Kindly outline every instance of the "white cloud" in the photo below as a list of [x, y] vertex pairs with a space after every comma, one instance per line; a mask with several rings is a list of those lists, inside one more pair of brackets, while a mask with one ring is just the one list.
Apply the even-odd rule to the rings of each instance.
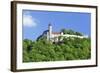
[[34, 27], [37, 26], [37, 22], [35, 18], [32, 17], [30, 13], [25, 13], [23, 16], [23, 22], [24, 26], [30, 27]]

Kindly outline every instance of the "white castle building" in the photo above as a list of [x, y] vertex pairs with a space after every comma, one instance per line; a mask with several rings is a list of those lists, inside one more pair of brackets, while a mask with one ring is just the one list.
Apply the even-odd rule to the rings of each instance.
[[[68, 38], [66, 37], [71, 37], [84, 38], [88, 38], [88, 36], [81, 36], [75, 35], [65, 34], [62, 32], [53, 32], [52, 29], [52, 25], [50, 23], [48, 26], [47, 39], [49, 41], [55, 42], [62, 41], [64, 36], [65, 37]], [[61, 37], [59, 40], [60, 35]]]

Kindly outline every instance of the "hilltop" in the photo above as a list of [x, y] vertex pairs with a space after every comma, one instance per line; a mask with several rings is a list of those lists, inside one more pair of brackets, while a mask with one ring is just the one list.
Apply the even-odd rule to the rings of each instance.
[[[78, 38], [74, 38], [70, 37], [66, 38], [63, 38], [62, 42], [55, 43], [51, 43], [49, 40], [48, 42], [45, 35], [41, 35], [36, 41], [33, 41], [28, 39], [24, 39], [23, 42], [23, 62], [34, 62], [49, 61], [58, 61], [73, 60], [79, 60], [90, 59], [91, 57], [91, 42], [90, 38], [82, 38], [84, 39]], [[68, 34], [72, 34], [76, 35], [83, 36], [81, 33], [73, 31], [74, 30], [69, 30], [63, 29], [62, 31], [65, 35], [66, 33]]]

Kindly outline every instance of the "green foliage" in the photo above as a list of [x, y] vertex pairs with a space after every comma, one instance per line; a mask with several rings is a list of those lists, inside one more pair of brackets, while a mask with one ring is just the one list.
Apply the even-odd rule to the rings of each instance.
[[82, 34], [78, 32], [76, 32], [70, 29], [69, 30], [65, 29], [60, 30], [65, 34], [77, 35], [82, 36]]
[[44, 38], [40, 39], [37, 41], [32, 41], [27, 39], [23, 40], [23, 62], [33, 62], [48, 61], [57, 61], [72, 60], [78, 60], [87, 59], [91, 58], [91, 43], [90, 38], [86, 38], [82, 39], [78, 38], [72, 38], [68, 37], [70, 38], [63, 38], [63, 42], [59, 43], [59, 42], [54, 44], [48, 41]]

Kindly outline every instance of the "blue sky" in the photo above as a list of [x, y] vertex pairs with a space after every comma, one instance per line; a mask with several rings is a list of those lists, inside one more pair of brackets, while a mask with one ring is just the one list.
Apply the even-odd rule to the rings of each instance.
[[84, 35], [88, 35], [89, 37], [91, 34], [91, 30], [90, 32], [91, 28], [91, 14], [89, 13], [84, 13], [80, 12], [82, 13], [76, 12], [58, 12], [52, 11], [54, 12], [48, 11], [43, 11], [27, 10], [23, 10], [23, 14], [22, 12], [23, 16], [23, 39], [25, 39], [36, 40], [38, 36], [42, 34], [43, 32], [44, 31], [48, 29], [48, 25], [50, 22], [53, 27], [53, 31], [57, 32], [61, 32], [59, 31], [64, 28], [67, 29], [71, 29], [75, 31], [83, 33]]

